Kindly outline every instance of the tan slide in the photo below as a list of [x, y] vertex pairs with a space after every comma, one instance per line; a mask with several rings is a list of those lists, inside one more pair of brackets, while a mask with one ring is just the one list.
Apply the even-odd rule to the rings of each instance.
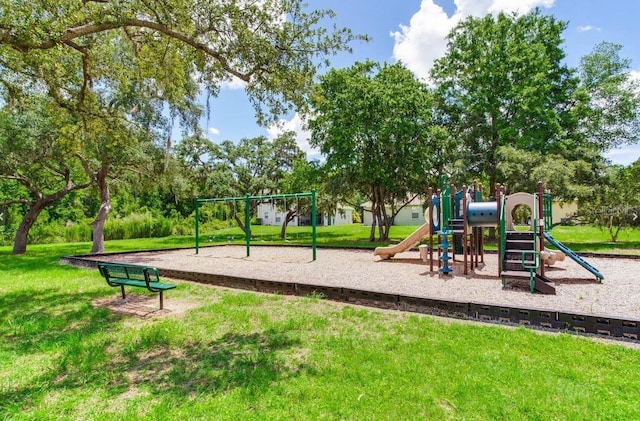
[[374, 252], [374, 256], [380, 256], [382, 260], [387, 260], [394, 256], [395, 254], [403, 252], [415, 246], [425, 237], [431, 234], [430, 229], [431, 224], [428, 222], [421, 226], [415, 231], [401, 242], [398, 244], [385, 247], [377, 247]]

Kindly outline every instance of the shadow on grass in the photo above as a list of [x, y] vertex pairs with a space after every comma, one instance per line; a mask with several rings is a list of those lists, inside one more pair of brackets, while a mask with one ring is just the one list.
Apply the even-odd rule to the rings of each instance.
[[92, 300], [104, 294], [95, 292], [73, 293], [48, 292], [44, 290], [23, 290], [0, 295], [0, 320], [4, 321], [0, 326], [0, 336], [5, 339], [0, 344], [0, 350], [7, 351], [19, 356], [35, 352], [45, 352], [56, 348], [79, 336], [86, 337], [95, 332], [103, 330], [106, 325], [119, 319], [119, 315], [112, 315], [107, 309], [97, 309], [90, 306]]
[[33, 373], [27, 369], [26, 374], [16, 367], [13, 378], [32, 377], [8, 382], [0, 390], [0, 412], [10, 416], [35, 408], [42, 409], [43, 402], [61, 393], [82, 396], [89, 390], [97, 391], [101, 398], [119, 400], [123, 397], [149, 402], [168, 401], [178, 404], [189, 396], [213, 395], [233, 389], [241, 389], [241, 393], [251, 397], [265, 391], [275, 381], [283, 376], [291, 377], [305, 367], [292, 365], [281, 356], [280, 351], [299, 345], [299, 341], [284, 326], [250, 333], [227, 333], [212, 339], [189, 335], [188, 328], [175, 328], [180, 319], [140, 320], [112, 313], [106, 309], [94, 308], [89, 304], [102, 293], [68, 293], [25, 290], [8, 293], [0, 297], [0, 335], [3, 339], [0, 344], [2, 354], [13, 355], [23, 363], [35, 358], [43, 368]]
[[[274, 330], [267, 330], [262, 332], [246, 333], [228, 333], [214, 340], [187, 344], [179, 348], [162, 346], [150, 348], [146, 347], [127, 352], [123, 363], [103, 367], [115, 374], [122, 374], [128, 389], [146, 389], [156, 394], [167, 394], [179, 397], [207, 394], [213, 395], [239, 387], [251, 396], [265, 392], [271, 383], [283, 376], [291, 377], [299, 369], [285, 365], [284, 360], [278, 357], [278, 351], [297, 345], [298, 341], [292, 340], [286, 332]], [[74, 386], [71, 381], [63, 387]]]

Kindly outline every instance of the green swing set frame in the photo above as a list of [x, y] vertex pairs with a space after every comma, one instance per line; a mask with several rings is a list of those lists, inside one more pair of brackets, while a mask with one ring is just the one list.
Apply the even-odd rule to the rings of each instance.
[[251, 235], [251, 211], [250, 209], [252, 200], [271, 200], [310, 197], [312, 204], [311, 214], [312, 240], [312, 250], [313, 260], [316, 261], [317, 241], [317, 205], [316, 192], [315, 189], [310, 192], [287, 194], [281, 194], [258, 196], [252, 196], [248, 195], [244, 196], [216, 198], [201, 199], [196, 197], [194, 200], [195, 204], [195, 251], [197, 255], [199, 251], [199, 207], [201, 203], [231, 202], [244, 201], [245, 205], [245, 231], [246, 257], [250, 257]]

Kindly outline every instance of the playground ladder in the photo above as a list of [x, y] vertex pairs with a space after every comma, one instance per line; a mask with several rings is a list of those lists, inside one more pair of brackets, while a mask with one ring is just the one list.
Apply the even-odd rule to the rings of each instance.
[[[505, 233], [506, 237], [501, 276], [503, 279], [503, 286], [506, 286], [506, 278], [515, 279], [530, 279], [531, 274], [529, 267], [533, 266], [535, 262], [535, 254], [536, 250], [535, 243], [535, 233], [532, 231], [509, 231]], [[533, 281], [533, 288], [539, 292], [546, 294], [555, 294], [555, 288], [549, 283], [549, 279], [535, 273]], [[526, 257], [523, 258], [523, 252]]]

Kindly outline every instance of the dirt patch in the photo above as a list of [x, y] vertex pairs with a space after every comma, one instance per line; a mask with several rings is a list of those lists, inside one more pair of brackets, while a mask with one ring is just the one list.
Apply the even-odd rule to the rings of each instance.
[[161, 311], [159, 308], [159, 300], [158, 296], [141, 295], [133, 293], [134, 294], [127, 294], [127, 298], [123, 299], [119, 296], [115, 297], [101, 298], [93, 301], [92, 306], [100, 308], [108, 308], [114, 313], [125, 315], [142, 319], [173, 316], [180, 315], [191, 309], [199, 307], [201, 303], [193, 301], [177, 299], [164, 299], [164, 307]]

